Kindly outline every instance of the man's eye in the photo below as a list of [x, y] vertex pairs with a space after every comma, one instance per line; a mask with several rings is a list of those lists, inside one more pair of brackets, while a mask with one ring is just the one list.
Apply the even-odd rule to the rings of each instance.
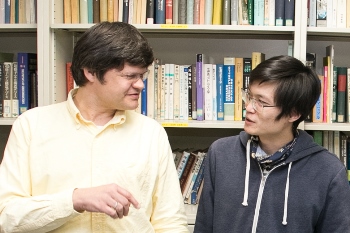
[[136, 75], [127, 75], [126, 77], [128, 78], [126, 79], [133, 80], [136, 78]]

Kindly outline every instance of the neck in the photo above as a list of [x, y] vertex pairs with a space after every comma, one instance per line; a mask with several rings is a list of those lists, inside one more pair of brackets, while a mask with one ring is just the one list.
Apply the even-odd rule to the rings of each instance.
[[272, 154], [276, 152], [276, 151], [280, 149], [288, 143], [294, 139], [294, 135], [291, 130], [289, 133], [286, 133], [282, 135], [280, 134], [276, 135], [276, 137], [270, 135], [266, 136], [259, 137], [259, 144], [262, 149], [268, 154]]

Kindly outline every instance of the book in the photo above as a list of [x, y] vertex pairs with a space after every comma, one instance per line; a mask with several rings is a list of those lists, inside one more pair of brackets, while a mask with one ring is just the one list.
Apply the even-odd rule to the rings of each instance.
[[32, 87], [31, 86], [31, 79], [32, 73], [35, 73], [37, 69], [37, 54], [35, 53], [18, 53], [17, 56], [18, 67], [18, 71], [19, 83], [18, 81], [19, 89], [18, 95], [19, 101], [19, 114], [21, 114], [31, 108], [31, 95], [30, 91]]
[[312, 122], [319, 122], [319, 123], [323, 122], [323, 100], [324, 80], [324, 76], [322, 75], [318, 75], [321, 85], [321, 92], [319, 97], [314, 107], [313, 106], [312, 115]]
[[154, 24], [154, 1], [156, 0], [147, 0], [146, 15], [146, 24]]
[[168, 24], [173, 24], [173, 0], [165, 0], [166, 7], [165, 8], [165, 23]]
[[155, 23], [158, 24], [165, 24], [165, 1], [167, 0], [155, 0], [156, 5], [155, 12]]
[[155, 113], [156, 115], [155, 106], [155, 86], [154, 69], [155, 65], [154, 60], [153, 62], [148, 68], [149, 72], [147, 80], [147, 116], [153, 119], [155, 119]]
[[213, 117], [212, 115], [213, 120], [217, 120], [217, 92], [216, 83], [217, 85], [216, 76], [216, 68], [217, 68], [216, 64], [212, 64], [212, 81], [211, 79], [212, 87], [212, 95], [213, 97], [211, 101], [212, 101], [212, 109]]
[[308, 20], [308, 26], [311, 27], [316, 27], [316, 1], [318, 0], [309, 0], [308, 17], [309, 15]]
[[187, 0], [186, 7], [186, 24], [193, 24], [194, 22], [194, 0]]
[[241, 0], [231, 0], [231, 13], [230, 17], [231, 19], [231, 23], [229, 24], [234, 25], [238, 25], [239, 19], [239, 1]]
[[187, 80], [188, 82], [187, 86], [188, 90], [187, 92], [188, 100], [188, 118], [189, 120], [193, 120], [192, 113], [193, 115], [193, 109], [192, 105], [193, 101], [192, 82], [193, 84], [192, 80], [193, 76], [192, 65], [189, 65], [187, 68], [188, 73], [187, 77], [188, 76]]
[[204, 109], [203, 90], [203, 71], [204, 67], [203, 66], [205, 58], [204, 59], [204, 54], [197, 54], [196, 57], [197, 57], [196, 62], [196, 78], [197, 98], [197, 120], [201, 121], [204, 120], [204, 112], [203, 107]]
[[223, 0], [213, 0], [213, 9], [212, 24], [215, 25], [222, 25], [223, 9]]
[[222, 24], [225, 25], [230, 25], [231, 23], [231, 0], [223, 0], [223, 4], [222, 17]]
[[86, 0], [79, 0], [80, 10], [79, 14], [80, 18], [79, 20], [81, 24], [84, 24], [88, 23], [88, 1]]
[[184, 191], [188, 182], [189, 182], [188, 177], [189, 179], [192, 170], [195, 165], [196, 157], [195, 153], [189, 152], [190, 154], [188, 158], [187, 162], [184, 167], [182, 174], [179, 181], [181, 190], [181, 193], [183, 194], [183, 198], [186, 195]]
[[187, 1], [185, 0], [179, 0], [179, 4], [178, 9], [179, 7], [178, 12], [179, 10], [178, 17], [178, 23], [181, 24], [186, 24], [187, 20]]
[[13, 70], [12, 67], [12, 62], [5, 62], [3, 63], [4, 67], [4, 81], [3, 94], [4, 92], [3, 101], [3, 117], [8, 118], [12, 117], [12, 80], [13, 82], [12, 75]]
[[224, 93], [223, 74], [223, 64], [216, 64], [216, 72], [217, 76], [216, 81], [217, 79], [217, 86], [216, 84], [217, 90], [217, 120], [224, 120]]
[[275, 0], [275, 26], [284, 26], [285, 17], [285, 13], [284, 8], [285, 0]]
[[329, 104], [330, 104], [328, 100], [329, 100], [329, 91], [328, 87], [329, 83], [328, 78], [329, 80], [328, 71], [329, 57], [324, 57], [323, 60], [323, 74], [324, 78], [323, 89], [323, 122], [326, 123], [328, 122], [328, 112]]
[[318, 145], [323, 146], [323, 131], [321, 130], [317, 130], [313, 131], [313, 136], [314, 140]]
[[327, 0], [317, 0], [316, 3], [316, 26], [319, 27], [327, 27]]
[[294, 18], [295, 0], [285, 0], [284, 7], [285, 14], [284, 12], [285, 17], [285, 21], [284, 25], [287, 26], [294, 26]]
[[246, 3], [247, 1], [246, 5], [247, 3], [248, 20], [248, 24], [250, 25], [254, 25], [254, 0], [247, 0]]
[[336, 27], [339, 28], [346, 28], [346, 23], [347, 17], [350, 17], [349, 14], [348, 12], [347, 14], [347, 0], [338, 0], [334, 2], [337, 2], [336, 15]]
[[202, 165], [202, 164], [204, 157], [205, 154], [201, 152], [198, 152], [196, 158], [195, 164], [191, 172], [192, 173], [191, 178], [188, 183], [186, 188], [185, 189], [184, 202], [188, 204], [192, 204], [190, 202], [190, 196], [192, 192], [192, 190], [198, 176], [199, 171]]
[[[252, 65], [252, 58], [248, 57], [244, 57], [246, 58], [243, 58], [243, 79], [242, 83], [243, 87], [243, 90], [246, 91], [248, 90], [250, 74]], [[242, 120], [245, 120], [246, 112], [245, 104], [244, 104], [242, 100]]]
[[346, 98], [347, 78], [347, 67], [338, 67], [338, 72], [337, 99], [337, 122], [338, 122], [342, 123], [346, 121], [346, 110], [345, 112], [346, 106]]
[[238, 25], [250, 25], [249, 20], [249, 18], [250, 16], [252, 20], [252, 14], [251, 16], [252, 11], [249, 12], [248, 9], [248, 1], [244, 0], [238, 0]]
[[188, 120], [188, 65], [180, 65], [180, 117], [179, 115], [180, 120]]
[[350, 85], [350, 69], [348, 66], [347, 71], [347, 90], [346, 88], [347, 93], [346, 94], [347, 98], [346, 105], [347, 103], [346, 108], [346, 121], [349, 122], [350, 122], [350, 87], [349, 89]]
[[72, 23], [72, 17], [71, 4], [71, 0], [65, 0], [63, 1], [64, 13], [63, 20], [65, 21], [62, 21], [66, 24], [68, 24]]
[[254, 0], [254, 25], [257, 26], [263, 26], [264, 24], [264, 0]]
[[193, 8], [193, 24], [200, 24], [200, 1], [202, 0], [193, 0], [194, 3]]
[[93, 0], [93, 23], [99, 23], [100, 21], [100, 0]]
[[79, 0], [70, 0], [71, 2], [71, 6], [72, 22], [74, 24], [79, 24], [80, 22], [80, 9]]
[[4, 87], [5, 83], [4, 76], [4, 66], [3, 62], [0, 61], [0, 117], [3, 117], [3, 103], [5, 91]]
[[12, 96], [11, 101], [12, 99], [11, 113], [11, 117], [18, 117], [19, 113], [19, 105], [18, 90], [19, 92], [18, 83], [18, 63], [16, 62], [12, 62], [12, 77], [11, 75], [12, 81]]
[[213, 68], [212, 64], [205, 63], [204, 66], [204, 77], [203, 81], [204, 91], [204, 119], [207, 120], [213, 120], [213, 90], [212, 79], [213, 73]]
[[192, 96], [192, 105], [191, 103], [192, 111], [192, 120], [197, 120], [197, 86], [196, 69], [196, 64], [192, 64], [191, 67], [191, 76], [192, 90], [191, 88]]
[[144, 85], [144, 87], [141, 92], [141, 114], [147, 116], [147, 87], [148, 81], [147, 79], [143, 81]]
[[179, 0], [173, 0], [172, 9], [172, 13], [173, 17], [172, 22], [173, 20], [173, 24], [178, 24], [179, 22]]
[[122, 7], [123, 11], [122, 22], [127, 23], [129, 22], [129, 0], [123, 0], [123, 9]]
[[[5, 1], [0, 1], [0, 24], [5, 24]], [[2, 112], [1, 113], [2, 115]]]
[[333, 66], [333, 73], [332, 77], [333, 79], [332, 83], [333, 87], [332, 96], [332, 110], [331, 114], [332, 114], [331, 120], [332, 122], [336, 122], [337, 116], [337, 100], [338, 82], [338, 68], [335, 66]]
[[233, 57], [224, 57], [223, 74], [224, 94], [224, 120], [234, 120], [234, 114], [235, 104], [234, 100], [235, 92], [234, 82], [235, 78], [235, 58]]
[[326, 54], [328, 61], [328, 81], [327, 86], [328, 84], [328, 88], [327, 92], [329, 93], [327, 97], [327, 103], [329, 107], [328, 106], [327, 113], [327, 122], [332, 122], [332, 115], [333, 109], [332, 111], [333, 105], [333, 84], [334, 76], [333, 78], [334, 69], [333, 71], [334, 65], [334, 59], [335, 55], [334, 50], [334, 45], [332, 44], [333, 45], [328, 45], [326, 48]]
[[213, 9], [213, 0], [205, 0], [205, 4], [204, 19], [204, 24], [209, 25], [213, 24], [212, 23]]
[[190, 152], [188, 151], [183, 151], [183, 154], [181, 158], [177, 168], [178, 178], [180, 179], [183, 173], [185, 167], [189, 158], [190, 154]]
[[205, 163], [206, 158], [206, 154], [204, 154], [203, 160], [197, 176], [192, 189], [191, 191], [190, 200], [191, 198], [190, 204], [198, 204], [198, 200], [199, 190], [203, 180], [204, 175]]
[[173, 112], [174, 116], [174, 120], [179, 120], [180, 118], [180, 65], [176, 64], [175, 63], [174, 72], [174, 86], [173, 90], [174, 94], [174, 110]]
[[263, 61], [265, 60], [265, 54], [260, 52], [252, 52], [252, 57], [251, 70], [252, 70], [259, 64]]
[[235, 100], [234, 119], [236, 121], [242, 121], [242, 106], [243, 104], [241, 91], [243, 87], [243, 58], [241, 57], [236, 57], [235, 60], [235, 80], [234, 78], [235, 84]]

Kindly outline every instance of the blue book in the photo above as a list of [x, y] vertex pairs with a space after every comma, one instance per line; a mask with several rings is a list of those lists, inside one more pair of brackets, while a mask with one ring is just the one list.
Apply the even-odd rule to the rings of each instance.
[[33, 53], [18, 53], [17, 55], [18, 69], [18, 86], [19, 110], [19, 114], [21, 114], [27, 110], [31, 107], [31, 101], [30, 97], [31, 95], [30, 90], [32, 89], [30, 86], [32, 74], [36, 72], [37, 68], [37, 54]]
[[5, 23], [8, 24], [10, 23], [11, 11], [11, 0], [5, 0]]
[[204, 171], [205, 165], [206, 155], [204, 155], [204, 160], [203, 158], [202, 164], [200, 168], [195, 182], [192, 189], [191, 194], [190, 200], [191, 200], [190, 204], [197, 204], [198, 196], [198, 191], [203, 180], [204, 175]]
[[165, 24], [165, 0], [156, 0], [155, 17], [155, 23], [158, 24]]
[[275, 3], [275, 26], [284, 26], [285, 16], [284, 6], [285, 2], [284, 1], [286, 0], [276, 0]]
[[224, 89], [223, 80], [223, 64], [217, 64], [216, 66], [217, 86], [217, 120], [224, 120], [224, 92], [223, 87]]
[[223, 73], [224, 99], [224, 120], [234, 120], [234, 99], [235, 95], [234, 91], [235, 89], [234, 85], [235, 65], [235, 58], [233, 57], [224, 57]]
[[147, 115], [147, 79], [143, 81], [144, 83], [144, 88], [142, 89], [141, 96], [141, 114], [145, 115], [146, 117]]
[[87, 0], [87, 4], [88, 16], [88, 23], [93, 23], [93, 0]]

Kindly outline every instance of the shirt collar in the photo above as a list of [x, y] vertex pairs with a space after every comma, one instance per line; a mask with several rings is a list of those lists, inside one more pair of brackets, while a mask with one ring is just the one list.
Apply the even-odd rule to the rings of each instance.
[[[69, 112], [72, 117], [76, 123], [79, 127], [82, 125], [94, 125], [94, 123], [88, 120], [84, 119], [79, 110], [76, 106], [73, 100], [73, 99], [76, 94], [78, 90], [78, 88], [71, 90], [68, 95], [67, 101], [66, 101]], [[126, 115], [124, 110], [117, 110], [115, 113], [114, 117], [105, 125], [105, 127], [109, 125], [114, 125], [114, 128], [119, 125], [123, 124], [124, 123], [126, 119]]]

